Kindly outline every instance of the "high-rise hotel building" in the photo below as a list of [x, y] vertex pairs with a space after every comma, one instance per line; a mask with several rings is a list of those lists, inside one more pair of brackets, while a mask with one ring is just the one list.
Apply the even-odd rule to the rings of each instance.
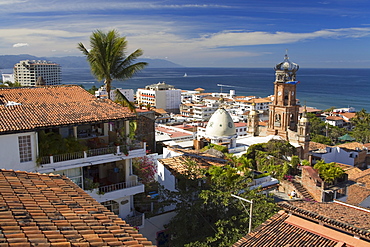
[[56, 85], [61, 84], [61, 65], [49, 61], [33, 60], [23, 60], [18, 63], [14, 65], [14, 80], [19, 83], [23, 86], [50, 85]]
[[179, 107], [181, 103], [181, 89], [177, 89], [172, 85], [167, 84], [163, 82], [159, 82], [159, 83], [145, 86], [145, 89], [141, 88], [137, 89], [136, 97], [138, 104], [150, 105], [150, 106], [163, 109], [171, 113], [179, 113]]

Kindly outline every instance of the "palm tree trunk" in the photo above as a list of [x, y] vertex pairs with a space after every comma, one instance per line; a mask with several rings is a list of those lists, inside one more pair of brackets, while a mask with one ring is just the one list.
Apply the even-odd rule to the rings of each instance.
[[107, 78], [106, 78], [104, 82], [105, 86], [105, 88], [107, 92], [108, 99], [110, 99], [111, 84], [112, 80]]

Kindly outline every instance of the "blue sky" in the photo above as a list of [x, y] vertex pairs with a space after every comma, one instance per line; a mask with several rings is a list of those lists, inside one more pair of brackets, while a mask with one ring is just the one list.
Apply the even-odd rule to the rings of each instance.
[[122, 36], [127, 36], [129, 53], [140, 47], [144, 52], [144, 57], [155, 59], [166, 59], [184, 66], [193, 67], [272, 67], [283, 59], [286, 49], [292, 61], [297, 62], [301, 67], [346, 68], [370, 68], [370, 0], [305, 1], [234, 0], [222, 1], [200, 0], [137, 1], [115, 0], [62, 0], [0, 0], [0, 55], [27, 54], [38, 56], [73, 56], [82, 54], [76, 48], [78, 42], [82, 42], [88, 47], [90, 34], [97, 29], [105, 30], [117, 29]]

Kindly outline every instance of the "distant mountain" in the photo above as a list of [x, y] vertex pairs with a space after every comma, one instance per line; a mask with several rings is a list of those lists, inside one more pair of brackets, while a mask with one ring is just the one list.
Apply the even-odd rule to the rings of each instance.
[[[79, 67], [80, 68], [89, 67], [85, 57], [81, 56], [77, 56], [55, 57], [38, 57], [26, 54], [19, 55], [0, 55], [0, 69], [8, 69], [13, 68], [14, 64], [15, 64], [22, 60], [45, 60], [54, 62], [60, 64], [64, 68], [75, 68]], [[145, 62], [149, 63], [148, 68], [169, 68], [184, 67], [182, 66], [167, 60], [161, 59], [146, 59], [143, 58], [136, 61], [141, 62]]]

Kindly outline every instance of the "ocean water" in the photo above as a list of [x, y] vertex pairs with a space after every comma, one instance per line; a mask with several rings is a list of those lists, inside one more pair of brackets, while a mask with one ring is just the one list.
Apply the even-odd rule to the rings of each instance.
[[[227, 92], [234, 89], [237, 95], [265, 97], [273, 94], [273, 83], [275, 79], [275, 71], [271, 68], [186, 68], [147, 68], [140, 72], [131, 79], [124, 81], [113, 81], [112, 86], [116, 87], [137, 89], [145, 86], [163, 81], [178, 88], [186, 90], [192, 90], [199, 87], [204, 88], [206, 92]], [[297, 73], [297, 78], [300, 82], [297, 86], [297, 97], [300, 101], [300, 104], [318, 108], [324, 110], [333, 106], [338, 108], [349, 107], [354, 107], [357, 111], [363, 108], [370, 113], [370, 69], [323, 69], [301, 68]], [[91, 74], [89, 68], [62, 68], [62, 82], [65, 84], [74, 84], [83, 85], [87, 90], [94, 85], [98, 87], [104, 83], [96, 80]], [[12, 73], [11, 69], [3, 69], [1, 73]], [[186, 72], [187, 76], [183, 77]], [[225, 86], [217, 86], [221, 84]]]
[[[275, 71], [271, 68], [186, 68], [147, 68], [140, 72], [131, 79], [124, 81], [113, 81], [112, 86], [116, 87], [138, 89], [147, 85], [162, 82], [173, 85], [178, 88], [186, 90], [192, 90], [199, 87], [204, 88], [206, 92], [227, 92], [234, 89], [237, 95], [254, 95], [260, 97], [265, 97], [273, 94], [273, 83], [275, 79]], [[349, 107], [354, 107], [357, 111], [363, 108], [370, 113], [370, 69], [323, 69], [301, 68], [297, 73], [297, 80], [301, 82], [297, 86], [297, 97], [300, 101], [300, 104], [318, 108], [324, 110], [333, 106], [338, 108]], [[82, 84], [87, 90], [93, 86], [101, 86], [104, 82], [98, 82], [91, 74], [88, 68], [64, 68], [62, 71], [62, 79], [64, 84]], [[183, 77], [186, 72], [187, 76]]]

